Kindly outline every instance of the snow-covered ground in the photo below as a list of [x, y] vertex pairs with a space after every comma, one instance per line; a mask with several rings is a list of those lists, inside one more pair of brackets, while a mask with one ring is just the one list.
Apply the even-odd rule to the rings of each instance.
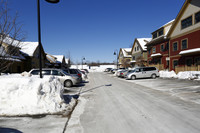
[[83, 68], [84, 69], [88, 69], [89, 72], [102, 72], [107, 68], [116, 68], [116, 65], [106, 65], [94, 66], [90, 67], [86, 65], [81, 66], [83, 65], [72, 65], [71, 68], [82, 69]]
[[75, 104], [75, 103], [74, 99], [70, 104], [65, 104], [63, 98], [62, 100], [62, 95], [64, 88], [62, 84], [60, 82], [58, 78], [51, 76], [42, 78], [41, 80], [38, 76], [32, 76], [27, 73], [23, 73], [21, 74], [13, 74], [0, 76], [0, 116], [11, 116], [26, 115], [47, 114], [56, 114], [65, 112]]

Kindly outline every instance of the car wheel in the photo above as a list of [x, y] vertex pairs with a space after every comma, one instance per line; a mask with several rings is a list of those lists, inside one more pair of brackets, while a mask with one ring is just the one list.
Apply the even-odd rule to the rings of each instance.
[[133, 74], [131, 77], [132, 80], [135, 80], [136, 78], [135, 74], [134, 76]]
[[152, 74], [152, 76], [151, 76], [154, 80], [156, 78], [156, 74]]
[[72, 85], [72, 81], [68, 80], [67, 79], [64, 83], [65, 87], [71, 87]]

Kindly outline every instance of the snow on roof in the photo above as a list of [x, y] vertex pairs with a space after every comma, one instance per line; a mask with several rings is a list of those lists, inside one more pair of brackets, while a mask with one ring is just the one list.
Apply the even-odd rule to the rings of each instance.
[[124, 57], [130, 57], [132, 56], [127, 53], [130, 53], [132, 48], [121, 48], [122, 50], [122, 54], [123, 52]]
[[64, 59], [65, 59], [64, 55], [52, 55], [57, 58], [58, 63], [62, 63], [64, 57]]
[[168, 22], [162, 26], [160, 28], [165, 26], [169, 24], [174, 22], [176, 20], [174, 19]]
[[180, 55], [192, 53], [196, 52], [200, 52], [200, 48], [194, 48], [196, 49], [191, 49], [182, 51], [179, 53]]
[[67, 64], [69, 64], [70, 59], [69, 58], [65, 58], [66, 65]]
[[162, 55], [161, 53], [155, 53], [157, 54], [152, 54], [151, 57], [163, 56]]
[[56, 63], [56, 60], [54, 56], [47, 54], [46, 53], [46, 57], [48, 61], [52, 63]]
[[146, 45], [146, 43], [151, 41], [151, 38], [137, 38], [138, 41], [143, 50], [146, 50], [148, 48], [144, 45]]
[[22, 42], [20, 43], [21, 51], [29, 56], [33, 56], [33, 55], [35, 51], [38, 46], [38, 42]]
[[[2, 40], [4, 41], [3, 42], [9, 45], [15, 46], [18, 47], [18, 46], [20, 42], [21, 41], [15, 40], [8, 35]], [[0, 38], [1, 41], [2, 39], [3, 38]]]

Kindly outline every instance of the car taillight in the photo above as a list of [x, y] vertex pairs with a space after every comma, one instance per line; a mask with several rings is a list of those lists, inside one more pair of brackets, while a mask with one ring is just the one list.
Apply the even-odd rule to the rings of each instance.
[[122, 75], [123, 75], [123, 73], [119, 73]]
[[82, 74], [78, 73], [78, 76], [81, 77], [81, 75]]

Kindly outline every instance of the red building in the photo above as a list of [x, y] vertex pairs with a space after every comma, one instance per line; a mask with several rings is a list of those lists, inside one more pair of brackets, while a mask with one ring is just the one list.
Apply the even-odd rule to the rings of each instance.
[[147, 59], [149, 66], [156, 66], [159, 70], [168, 69], [169, 67], [169, 39], [167, 37], [168, 32], [171, 27], [174, 20], [172, 20], [158, 29], [152, 33], [152, 40], [146, 44], [147, 48], [147, 51], [148, 59]]
[[167, 36], [170, 39], [169, 44], [169, 55], [170, 59], [169, 64], [169, 70], [175, 70], [176, 72], [183, 71], [199, 71], [200, 59], [200, 0], [186, 0], [183, 6], [177, 16]]

